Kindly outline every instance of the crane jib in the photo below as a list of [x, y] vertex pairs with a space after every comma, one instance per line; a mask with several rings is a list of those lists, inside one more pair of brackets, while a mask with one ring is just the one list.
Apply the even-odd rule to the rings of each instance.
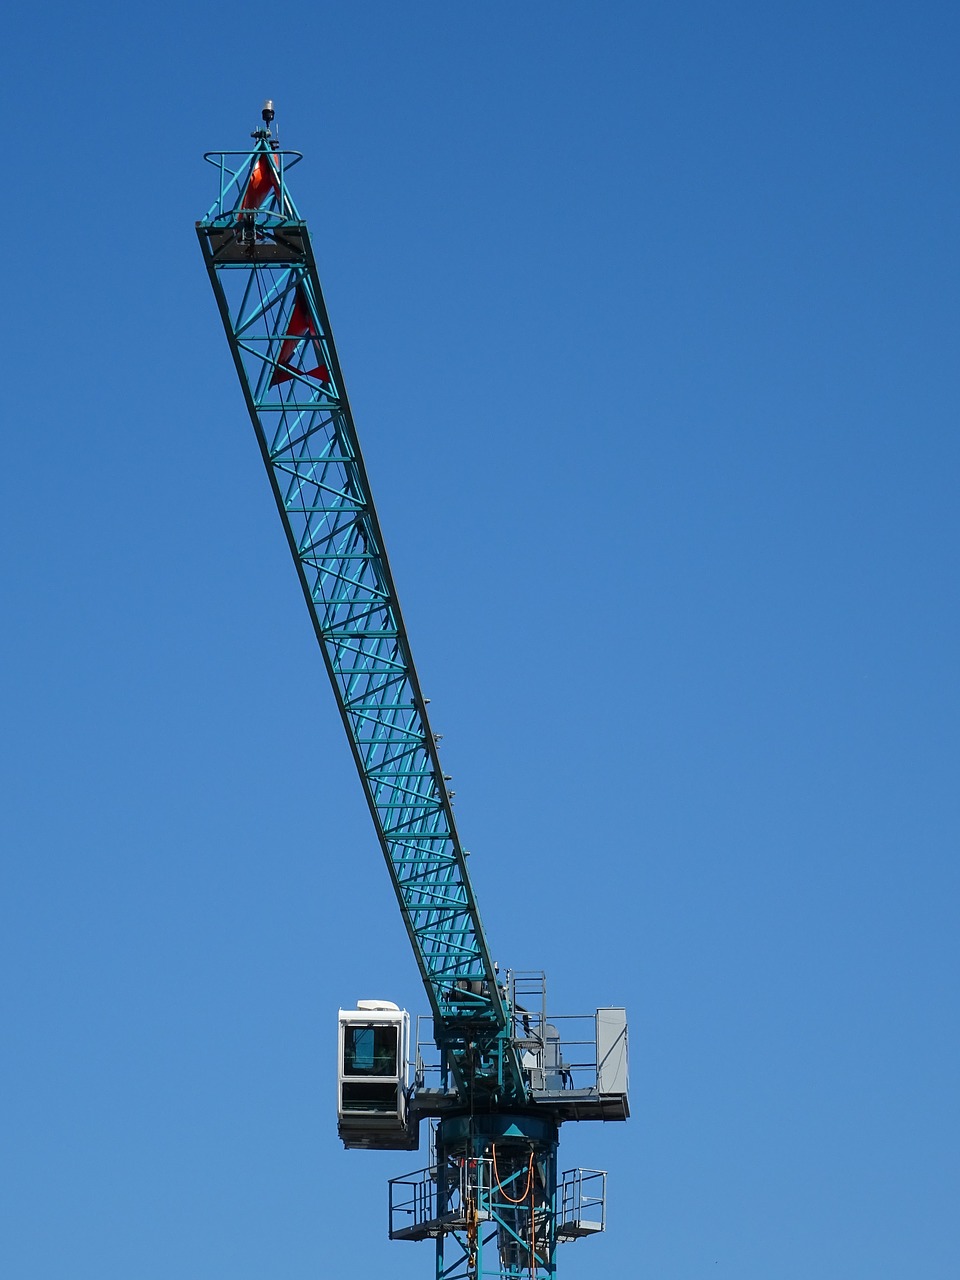
[[220, 195], [196, 228], [250, 416], [402, 914], [431, 1005], [438, 1036], [459, 1082], [511, 1100], [524, 1097], [521, 1066], [512, 1045], [507, 1010], [485, 939], [434, 738], [413, 661], [343, 381], [308, 230], [288, 193], [286, 174], [299, 158], [260, 133], [249, 153], [208, 153], [220, 174]]

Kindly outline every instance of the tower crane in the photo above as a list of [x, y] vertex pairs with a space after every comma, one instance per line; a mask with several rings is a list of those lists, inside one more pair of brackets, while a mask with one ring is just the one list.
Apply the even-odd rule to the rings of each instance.
[[413, 660], [341, 370], [308, 228], [294, 203], [287, 180], [302, 153], [281, 148], [273, 132], [274, 106], [268, 101], [246, 149], [205, 154], [218, 173], [218, 196], [195, 228], [273, 494], [430, 1008], [412, 1030], [409, 1014], [388, 1000], [362, 1000], [338, 1017], [338, 1132], [346, 1148], [416, 1151], [424, 1119], [430, 1134], [428, 1166], [389, 1181], [390, 1236], [398, 1240], [435, 1240], [437, 1280], [554, 1280], [559, 1243], [595, 1234], [605, 1226], [606, 1174], [599, 1170], [558, 1168], [559, 1127], [566, 1121], [619, 1121], [628, 1119], [626, 1010], [607, 1006], [587, 1015], [548, 1016], [544, 974], [499, 970], [491, 959], [434, 734]]

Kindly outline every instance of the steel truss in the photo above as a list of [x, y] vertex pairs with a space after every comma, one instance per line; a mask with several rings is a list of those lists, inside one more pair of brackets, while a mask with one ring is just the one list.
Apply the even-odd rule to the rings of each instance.
[[510, 1022], [485, 939], [437, 749], [414, 665], [353, 421], [308, 231], [290, 195], [286, 178], [301, 154], [282, 150], [263, 128], [248, 152], [206, 154], [219, 171], [219, 197], [196, 228], [252, 422], [387, 865], [436, 1020], [438, 1041], [460, 1086], [482, 1096], [517, 1102], [525, 1095], [520, 1065], [510, 1038]]

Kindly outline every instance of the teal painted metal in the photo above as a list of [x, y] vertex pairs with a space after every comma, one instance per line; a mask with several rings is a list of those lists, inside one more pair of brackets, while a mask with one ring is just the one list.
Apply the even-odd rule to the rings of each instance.
[[219, 173], [218, 197], [196, 229], [255, 432], [401, 911], [434, 1014], [437, 1037], [464, 1101], [515, 1104], [527, 1098], [519, 1057], [511, 1037], [511, 1019], [490, 956], [399, 605], [343, 379], [308, 230], [290, 195], [287, 178], [301, 154], [281, 150], [266, 127], [255, 132], [248, 152], [206, 154]]
[[515, 1280], [521, 1276], [549, 1280], [555, 1277], [559, 1219], [557, 1162], [558, 1137], [556, 1121], [549, 1117], [501, 1112], [439, 1121], [431, 1166], [390, 1182], [390, 1231], [392, 1239], [436, 1240], [435, 1276], [444, 1280]]
[[462, 1117], [440, 1122], [436, 1141], [437, 1205], [450, 1227], [436, 1236], [436, 1275], [439, 1280], [555, 1280], [557, 1239], [557, 1173], [558, 1129], [553, 1119], [500, 1113], [479, 1117]]

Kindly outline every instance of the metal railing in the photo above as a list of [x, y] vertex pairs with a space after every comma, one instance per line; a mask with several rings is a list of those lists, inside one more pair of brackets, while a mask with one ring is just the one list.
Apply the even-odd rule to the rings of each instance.
[[464, 1160], [447, 1165], [444, 1204], [440, 1203], [436, 1164], [389, 1181], [390, 1238], [422, 1239], [466, 1228], [469, 1209], [478, 1221], [489, 1220], [495, 1174], [492, 1159], [485, 1158]]
[[558, 1211], [557, 1240], [572, 1240], [605, 1230], [606, 1188], [606, 1171], [584, 1169], [571, 1169], [562, 1173], [558, 1190]]
[[[502, 1215], [515, 1212], [517, 1202], [500, 1182], [492, 1159], [485, 1157], [448, 1165], [445, 1203], [440, 1203], [436, 1165], [389, 1180], [389, 1232], [392, 1239], [421, 1240], [464, 1229], [471, 1211], [475, 1221], [503, 1220]], [[567, 1170], [561, 1175], [557, 1189], [556, 1212], [556, 1237], [558, 1241], [571, 1241], [604, 1231], [606, 1212], [606, 1171], [575, 1168]]]
[[[596, 1089], [598, 1081], [596, 1014], [552, 1015], [547, 1019], [541, 1012], [513, 1011], [514, 1042], [519, 1052], [525, 1076], [534, 1092]], [[433, 1035], [433, 1018], [428, 1015], [418, 1015], [417, 1020], [413, 1080], [415, 1090], [430, 1089], [445, 1090], [453, 1084], [444, 1069]]]
[[391, 1239], [421, 1238], [428, 1233], [427, 1227], [438, 1220], [436, 1170], [427, 1168], [419, 1170], [389, 1181], [389, 1233]]

